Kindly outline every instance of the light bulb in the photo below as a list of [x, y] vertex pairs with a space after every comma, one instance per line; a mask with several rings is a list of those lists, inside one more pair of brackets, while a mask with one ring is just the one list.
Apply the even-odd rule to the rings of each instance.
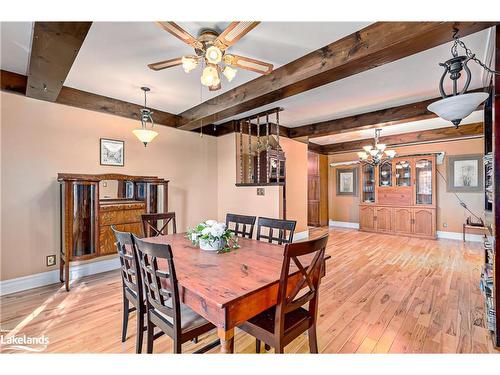
[[219, 75], [217, 70], [214, 66], [208, 65], [210, 66], [205, 67], [203, 71], [202, 75], [200, 79], [202, 84], [209, 87], [212, 86], [217, 86], [220, 82], [220, 80]]
[[222, 59], [222, 51], [218, 48], [215, 46], [210, 46], [206, 51], [205, 56], [206, 60], [211, 64], [215, 64], [219, 63]]
[[222, 72], [228, 81], [231, 82], [234, 78], [236, 76], [237, 70], [230, 67], [231, 66], [226, 66]]
[[197, 67], [198, 61], [195, 57], [191, 56], [183, 56], [182, 59], [182, 65], [185, 72], [188, 73], [193, 70]]

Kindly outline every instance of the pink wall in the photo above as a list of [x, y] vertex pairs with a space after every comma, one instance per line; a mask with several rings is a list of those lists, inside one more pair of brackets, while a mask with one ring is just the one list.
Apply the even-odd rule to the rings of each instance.
[[[158, 126], [159, 136], [146, 148], [132, 135], [132, 130], [138, 127], [138, 121], [57, 104], [36, 100], [1, 92], [1, 280], [52, 270], [44, 265], [46, 255], [59, 253], [59, 189], [56, 180], [57, 172], [84, 173], [118, 173], [142, 175], [157, 175], [170, 180], [169, 199], [169, 208], [178, 214], [178, 230], [185, 230], [188, 225], [194, 225], [200, 221], [217, 216], [217, 139], [209, 136], [201, 137], [194, 133]], [[99, 166], [99, 141], [101, 137], [125, 140], [125, 167]]]

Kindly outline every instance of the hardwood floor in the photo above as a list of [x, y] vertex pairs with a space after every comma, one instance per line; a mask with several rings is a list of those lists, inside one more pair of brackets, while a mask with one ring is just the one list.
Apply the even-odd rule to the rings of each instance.
[[[318, 343], [320, 352], [327, 353], [482, 353], [495, 352], [484, 319], [484, 302], [478, 286], [482, 261], [481, 244], [449, 240], [430, 240], [359, 232], [354, 230], [330, 229], [330, 239], [327, 252], [331, 257], [327, 264], [327, 273], [321, 285], [318, 330]], [[45, 352], [80, 353], [133, 353], [135, 349], [135, 316], [131, 316], [127, 342], [121, 343], [121, 327], [122, 301], [120, 276], [118, 270], [82, 278], [74, 282], [68, 294], [61, 285], [52, 285], [1, 297], [1, 311], [0, 322], [2, 330], [13, 330], [10, 334], [33, 336], [47, 335], [50, 341]], [[235, 353], [255, 353], [255, 340], [238, 329], [235, 336]], [[303, 335], [285, 348], [286, 353], [309, 353], [307, 336]], [[165, 336], [155, 341], [155, 353], [172, 353], [171, 340]], [[191, 352], [216, 338], [215, 333], [201, 337], [198, 344], [188, 343], [183, 345], [183, 352]], [[329, 229], [315, 229], [313, 236]]]

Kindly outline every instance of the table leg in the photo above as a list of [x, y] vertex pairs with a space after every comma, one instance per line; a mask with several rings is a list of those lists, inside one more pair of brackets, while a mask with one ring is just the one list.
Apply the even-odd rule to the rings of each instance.
[[230, 354], [234, 352], [234, 328], [233, 328], [226, 330], [223, 328], [218, 328], [217, 331], [218, 336], [220, 340], [221, 349], [221, 353], [228, 354]]

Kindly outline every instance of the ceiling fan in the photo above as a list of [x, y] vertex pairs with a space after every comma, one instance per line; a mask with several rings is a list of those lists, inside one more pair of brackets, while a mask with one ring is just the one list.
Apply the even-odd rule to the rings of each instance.
[[156, 71], [177, 66], [182, 65], [185, 72], [188, 73], [197, 67], [200, 62], [205, 66], [200, 79], [202, 84], [209, 87], [210, 92], [221, 88], [220, 72], [224, 75], [229, 82], [235, 77], [237, 71], [235, 67], [263, 74], [269, 74], [273, 69], [273, 65], [265, 62], [242, 56], [226, 53], [227, 48], [229, 48], [259, 24], [259, 22], [243, 21], [245, 22], [232, 22], [223, 32], [219, 33], [215, 30], [211, 29], [202, 29], [199, 34], [198, 38], [195, 38], [174, 22], [157, 22], [158, 26], [194, 48], [195, 54], [149, 64], [149, 68]]

